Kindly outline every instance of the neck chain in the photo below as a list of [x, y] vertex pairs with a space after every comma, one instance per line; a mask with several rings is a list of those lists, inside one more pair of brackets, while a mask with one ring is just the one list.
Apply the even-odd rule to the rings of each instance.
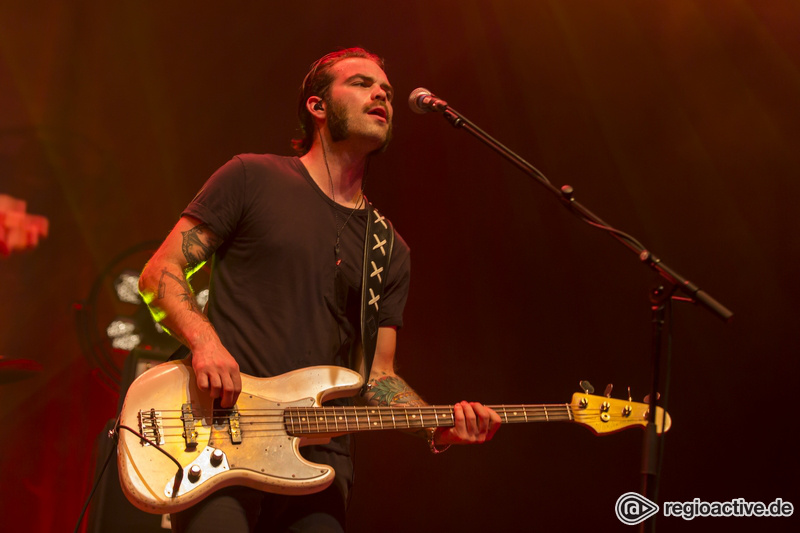
[[[356, 210], [361, 206], [365, 199], [363, 191], [368, 163], [368, 159], [364, 166], [364, 172], [362, 176], [362, 186], [359, 195], [358, 200], [340, 228], [339, 225], [339, 218], [338, 209], [334, 208], [334, 214], [336, 222], [336, 228], [337, 234], [334, 249], [337, 267], [341, 264], [340, 251], [340, 245], [341, 235]], [[329, 167], [325, 145], [320, 131], [320, 140], [326, 169], [329, 179], [332, 200], [336, 203], [335, 195], [331, 171]]]

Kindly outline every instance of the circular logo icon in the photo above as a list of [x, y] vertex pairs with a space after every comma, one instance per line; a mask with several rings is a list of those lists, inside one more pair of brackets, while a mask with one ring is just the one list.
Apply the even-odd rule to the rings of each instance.
[[640, 523], [654, 515], [659, 511], [659, 506], [653, 502], [637, 493], [633, 492], [628, 492], [619, 497], [616, 502], [615, 509], [617, 518], [623, 523], [627, 525], [635, 525]]

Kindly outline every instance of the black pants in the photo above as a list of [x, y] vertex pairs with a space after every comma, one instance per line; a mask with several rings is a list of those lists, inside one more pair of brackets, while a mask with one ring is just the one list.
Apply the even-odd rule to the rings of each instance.
[[302, 532], [315, 533], [343, 533], [345, 529], [345, 499], [335, 484], [322, 492], [304, 496], [288, 496], [271, 494], [244, 487], [230, 487], [216, 492], [189, 509], [171, 515], [172, 531], [183, 533], [282, 533], [287, 532], [298, 533]]

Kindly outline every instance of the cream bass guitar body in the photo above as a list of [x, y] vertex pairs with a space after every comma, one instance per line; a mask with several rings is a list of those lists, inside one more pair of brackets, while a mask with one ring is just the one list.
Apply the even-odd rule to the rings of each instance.
[[[242, 391], [233, 409], [215, 409], [212, 399], [198, 389], [191, 365], [186, 360], [164, 363], [142, 374], [130, 386], [119, 419], [117, 457], [121, 485], [130, 502], [145, 512], [160, 514], [175, 512], [191, 506], [215, 491], [231, 485], [242, 485], [268, 492], [300, 495], [321, 491], [332, 483], [335, 473], [331, 466], [309, 462], [300, 455], [299, 448], [308, 444], [323, 443], [337, 435], [373, 430], [453, 427], [453, 406], [397, 407], [350, 406], [322, 406], [323, 402], [336, 398], [356, 395], [362, 386], [361, 374], [335, 366], [310, 367], [271, 378], [258, 378], [242, 375]], [[577, 392], [568, 404], [490, 405], [499, 414], [503, 423], [572, 421], [588, 427], [597, 434], [613, 433], [630, 427], [646, 425], [648, 405]], [[658, 433], [668, 430], [672, 421], [661, 408], [657, 408], [656, 421]]]

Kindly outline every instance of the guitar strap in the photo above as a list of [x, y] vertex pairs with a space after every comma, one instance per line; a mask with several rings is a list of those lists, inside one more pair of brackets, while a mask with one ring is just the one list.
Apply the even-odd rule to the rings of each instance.
[[377, 343], [379, 324], [379, 314], [384, 285], [388, 277], [389, 266], [391, 259], [394, 241], [394, 231], [391, 222], [383, 216], [368, 202], [368, 216], [365, 235], [362, 283], [361, 322], [361, 341], [363, 360], [362, 372], [365, 388], [368, 381]]

